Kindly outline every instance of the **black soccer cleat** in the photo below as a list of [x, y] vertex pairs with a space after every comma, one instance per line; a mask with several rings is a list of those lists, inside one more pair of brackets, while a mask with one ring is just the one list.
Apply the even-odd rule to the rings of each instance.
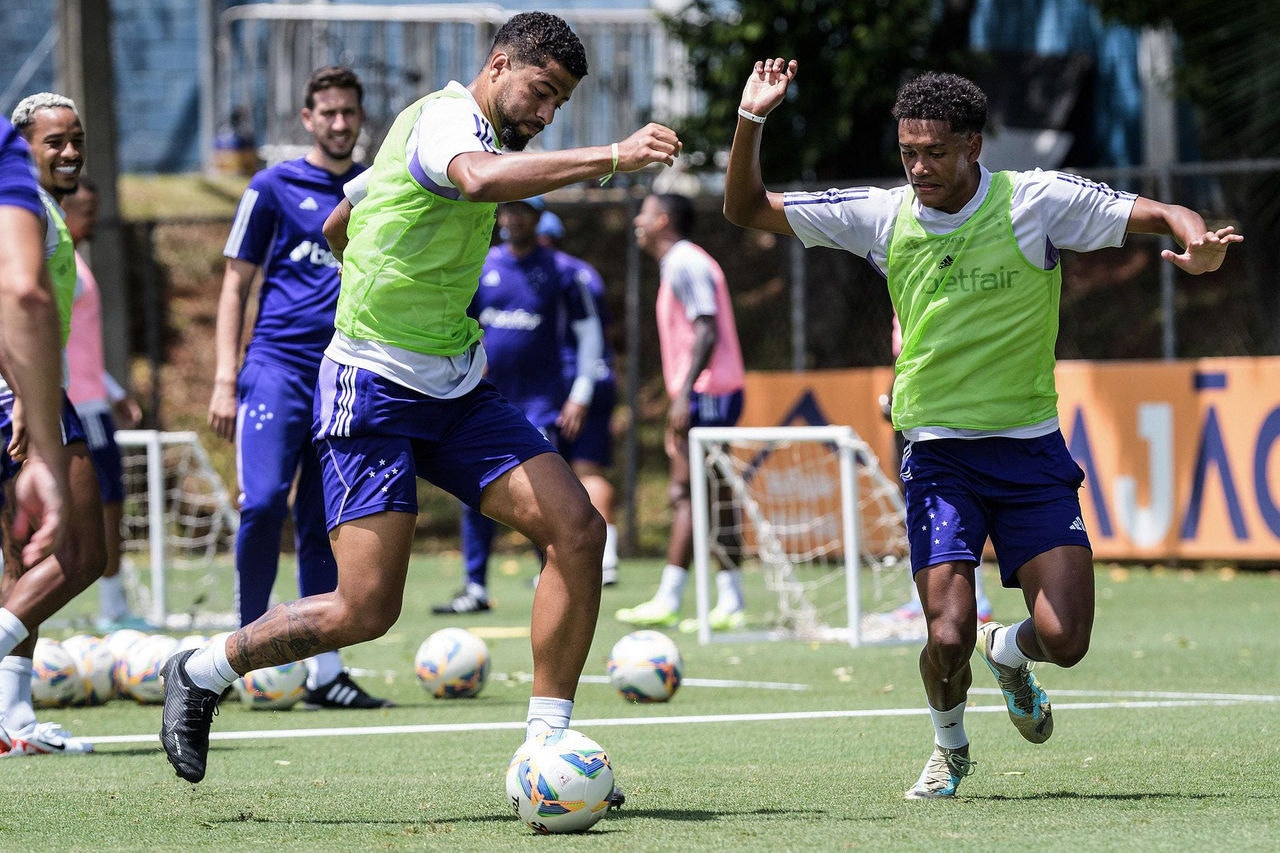
[[468, 614], [488, 611], [492, 608], [487, 597], [481, 597], [476, 595], [464, 588], [449, 602], [433, 606], [432, 613], [439, 615]]
[[608, 798], [608, 811], [620, 810], [626, 801], [626, 796], [616, 784]]
[[189, 649], [171, 656], [160, 672], [164, 683], [164, 699], [160, 739], [169, 760], [179, 777], [193, 783], [201, 781], [205, 777], [210, 730], [213, 716], [216, 716], [220, 693], [197, 687], [185, 671], [185, 662], [197, 650]]
[[355, 683], [347, 672], [343, 671], [331, 681], [309, 692], [302, 705], [303, 710], [344, 709], [374, 709], [392, 707], [394, 703], [390, 700], [372, 696]]

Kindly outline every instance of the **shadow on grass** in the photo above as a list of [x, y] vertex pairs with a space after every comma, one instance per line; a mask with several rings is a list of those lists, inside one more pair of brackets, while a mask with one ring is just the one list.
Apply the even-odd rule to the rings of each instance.
[[1069, 791], [1059, 791], [1020, 796], [994, 795], [977, 798], [989, 802], [998, 802], [1002, 801], [1019, 802], [1036, 800], [1133, 801], [1160, 800], [1176, 800], [1199, 801], [1234, 799], [1226, 794], [1205, 794], [1158, 792], [1140, 792], [1105, 794], [1101, 793], [1084, 793]]
[[[624, 809], [601, 820], [587, 834], [607, 832], [612, 824], [640, 818], [687, 822], [713, 822], [732, 817], [756, 816], [770, 818], [823, 817], [829, 813], [821, 809], [761, 809], [741, 811], [713, 811], [658, 809]], [[414, 825], [420, 822], [391, 819], [367, 819], [355, 817], [344, 819], [300, 819], [293, 815], [269, 816], [256, 815], [252, 810], [245, 810], [234, 816], [204, 819], [209, 824], [225, 824], [250, 823], [334, 826], [351, 825], [392, 825], [399, 826]], [[441, 819], [424, 823], [431, 825], [509, 823], [517, 818], [509, 812]]]

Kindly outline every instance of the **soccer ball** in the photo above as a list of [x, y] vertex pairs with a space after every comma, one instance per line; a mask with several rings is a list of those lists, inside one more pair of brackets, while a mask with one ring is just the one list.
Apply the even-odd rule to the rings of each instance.
[[425, 689], [437, 698], [459, 698], [476, 696], [482, 689], [487, 679], [490, 662], [487, 646], [482, 639], [469, 631], [459, 628], [445, 628], [431, 634], [420, 646], [415, 657], [416, 674]]
[[606, 815], [614, 785], [614, 775], [608, 755], [598, 743], [577, 731], [565, 729], [548, 731], [527, 741], [518, 748], [508, 767], [506, 778], [507, 796], [516, 815], [529, 827], [541, 834], [584, 832]]
[[683, 666], [681, 655], [675, 643], [665, 634], [651, 630], [640, 630], [622, 637], [613, 647], [607, 665], [607, 672], [611, 685], [627, 700], [633, 702], [665, 702], [674, 695], [681, 683]]
[[92, 705], [100, 705], [115, 697], [116, 689], [114, 678], [115, 656], [100, 638], [84, 634], [78, 634], [62, 641], [62, 646], [71, 656], [76, 663], [82, 686], [80, 696], [75, 700], [75, 704]]
[[306, 696], [307, 669], [305, 663], [294, 662], [251, 671], [236, 681], [235, 686], [243, 705], [255, 710], [286, 710], [291, 708]]
[[165, 635], [152, 635], [129, 646], [116, 666], [116, 682], [123, 696], [133, 699], [141, 704], [163, 704], [164, 692], [160, 672], [167, 660], [176, 650], [178, 642], [175, 638]]
[[124, 668], [123, 663], [126, 652], [132, 645], [148, 639], [149, 635], [137, 629], [124, 628], [106, 634], [102, 639], [103, 645], [113, 654], [113, 677], [115, 681], [115, 695], [120, 698], [131, 698], [121, 683], [120, 678]]
[[75, 658], [57, 640], [41, 637], [37, 640], [33, 653], [31, 687], [33, 704], [39, 708], [61, 707], [79, 700], [83, 694], [83, 688]]

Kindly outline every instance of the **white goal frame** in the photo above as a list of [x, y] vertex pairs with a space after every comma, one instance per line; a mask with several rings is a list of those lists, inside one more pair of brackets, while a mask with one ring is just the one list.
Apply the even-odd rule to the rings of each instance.
[[[848, 426], [784, 426], [780, 427], [697, 427], [690, 430], [689, 443], [693, 521], [693, 551], [697, 608], [697, 635], [700, 643], [707, 644], [715, 639], [709, 622], [711, 579], [714, 570], [710, 540], [710, 497], [708, 493], [708, 447], [736, 441], [752, 442], [785, 439], [834, 445], [839, 460], [842, 555], [848, 629], [832, 632], [854, 647], [869, 643], [911, 641], [919, 638], [901, 633], [887, 638], [869, 639], [864, 635], [860, 580], [862, 563], [885, 565], [882, 570], [908, 572], [907, 560], [894, 558], [890, 563], [879, 559], [864, 548], [862, 521], [859, 510], [859, 464], [865, 475], [875, 478], [879, 485], [876, 493], [889, 502], [894, 513], [905, 524], [905, 509], [900, 491], [880, 470], [878, 460], [869, 446]], [[759, 517], [760, 509], [740, 485], [729, 482], [737, 509], [754, 524], [757, 536], [770, 537], [768, 520]], [[771, 632], [769, 638], [790, 636], [782, 632]], [[902, 539], [905, 547], [905, 527]]]
[[[239, 516], [221, 479], [213, 467], [197, 433], [193, 431], [116, 430], [115, 437], [123, 458], [130, 456], [129, 450], [144, 449], [146, 457], [147, 549], [149, 561], [150, 586], [147, 619], [152, 625], [177, 629], [195, 628], [193, 615], [174, 615], [169, 612], [167, 576], [179, 560], [175, 552], [185, 550], [196, 555], [182, 560], [210, 570], [220, 543], [233, 538], [238, 526]], [[183, 446], [191, 456], [191, 470], [209, 487], [201, 502], [208, 508], [210, 532], [197, 542], [184, 541], [173, 532], [175, 520], [181, 513], [177, 506], [188, 496], [181, 491], [182, 483], [173, 488], [168, 481], [171, 472], [166, 470], [165, 449]], [[220, 622], [202, 627], [223, 627]]]

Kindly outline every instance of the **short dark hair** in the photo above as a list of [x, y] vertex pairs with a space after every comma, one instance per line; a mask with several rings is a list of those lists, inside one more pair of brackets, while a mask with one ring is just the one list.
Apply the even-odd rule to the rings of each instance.
[[954, 133], [982, 133], [987, 121], [988, 109], [986, 94], [973, 81], [955, 74], [928, 72], [908, 81], [898, 91], [891, 113], [896, 120], [910, 119], [946, 121]]
[[324, 66], [312, 72], [308, 79], [304, 96], [304, 104], [307, 109], [312, 109], [314, 105], [314, 97], [316, 93], [330, 88], [338, 88], [351, 89], [356, 92], [358, 105], [363, 106], [363, 87], [357, 75], [349, 68], [342, 66]]
[[576, 79], [580, 80], [588, 75], [588, 64], [584, 47], [578, 37], [564, 20], [553, 14], [535, 11], [519, 13], [511, 18], [497, 31], [490, 54], [499, 50], [507, 51], [514, 62], [545, 68], [550, 60], [554, 60]]
[[691, 199], [687, 196], [674, 193], [654, 194], [669, 220], [672, 228], [680, 238], [688, 238], [692, 233], [695, 221], [695, 210]]

